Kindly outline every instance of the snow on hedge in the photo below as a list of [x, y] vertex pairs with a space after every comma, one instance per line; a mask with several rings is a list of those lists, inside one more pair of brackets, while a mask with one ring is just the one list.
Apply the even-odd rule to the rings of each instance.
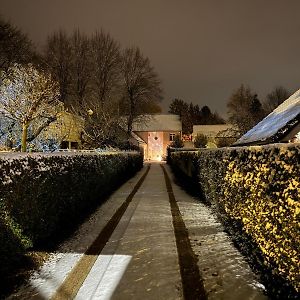
[[0, 258], [0, 273], [5, 272], [5, 268], [9, 266], [11, 259], [15, 259], [27, 248], [46, 241], [62, 231], [79, 223], [85, 215], [103, 201], [105, 197], [119, 185], [141, 168], [143, 164], [143, 158], [140, 152], [117, 152], [109, 154], [79, 154], [75, 153], [53, 154], [16, 154], [0, 155]]
[[215, 149], [206, 149], [195, 152], [172, 152], [171, 157], [171, 164], [188, 176], [194, 176], [199, 183], [206, 198], [224, 212], [232, 220], [238, 222], [259, 248], [265, 265], [275, 273], [291, 283], [298, 292], [300, 291], [300, 263], [299, 259], [300, 255], [299, 223], [300, 211], [300, 145], [291, 145], [276, 144], [267, 146], [246, 147]]

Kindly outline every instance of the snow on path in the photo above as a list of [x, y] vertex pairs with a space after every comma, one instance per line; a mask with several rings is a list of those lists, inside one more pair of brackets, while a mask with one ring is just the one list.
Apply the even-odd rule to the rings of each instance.
[[[76, 296], [76, 300], [97, 299], [105, 300], [110, 299], [182, 299], [182, 291], [177, 252], [164, 176], [159, 164], [153, 164], [145, 181], [134, 197], [107, 244], [99, 256]], [[199, 259], [198, 265], [204, 280], [204, 285], [208, 295], [208, 299], [267, 299], [263, 294], [264, 288], [257, 280], [242, 256], [236, 249], [209, 207], [194, 199], [172, 182], [173, 191], [188, 231], [193, 250]], [[33, 275], [28, 285], [22, 287], [17, 294], [13, 295], [8, 299], [50, 299], [72, 269], [95, 239], [119, 206], [123, 203], [145, 170], [145, 167], [132, 179], [127, 182], [117, 191], [82, 225], [73, 238], [63, 244], [57, 253], [53, 253], [50, 259], [41, 269]]]
[[88, 220], [80, 226], [74, 236], [61, 245], [57, 251], [51, 255], [48, 261], [43, 265], [41, 269], [35, 272], [31, 277], [28, 284], [21, 287], [18, 292], [7, 298], [10, 299], [50, 299], [67, 276], [93, 242], [115, 212], [131, 192], [133, 188], [141, 176], [145, 171], [145, 167], [140, 171], [131, 179], [124, 184], [104, 202]]
[[125, 272], [111, 298], [112, 300], [153, 299], [173, 300], [182, 299], [182, 288], [176, 243], [175, 239], [170, 205], [163, 172], [159, 163], [152, 163], [150, 171], [143, 184], [136, 194], [134, 198], [138, 203], [135, 211], [122, 238], [119, 242], [116, 252], [117, 255], [130, 255], [132, 258], [129, 263]]
[[134, 213], [138, 204], [138, 200], [133, 199], [113, 233], [110, 239], [98, 257], [94, 265], [83, 283], [76, 296], [75, 300], [102, 299], [109, 299], [113, 293], [124, 273], [132, 257], [129, 255], [121, 255], [115, 254], [119, 245], [119, 243], [123, 236]]
[[[204, 287], [207, 293], [208, 299], [228, 299], [232, 300], [249, 299], [253, 300], [268, 299], [264, 294], [265, 288], [258, 280], [241, 254], [235, 247], [211, 208], [205, 205], [198, 200], [189, 195], [173, 181], [173, 191], [186, 226], [189, 232], [189, 236], [194, 253], [198, 256], [198, 263], [199, 269], [204, 281]], [[174, 178], [168, 166], [167, 168], [170, 178]]]
[[103, 300], [110, 299], [118, 284], [124, 274], [129, 263], [132, 257], [127, 255], [100, 255], [75, 298], [77, 300], [99, 299]]

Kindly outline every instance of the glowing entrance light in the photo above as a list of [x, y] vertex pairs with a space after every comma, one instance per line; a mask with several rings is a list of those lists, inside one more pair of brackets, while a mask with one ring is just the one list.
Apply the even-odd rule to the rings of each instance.
[[162, 160], [163, 152], [163, 132], [149, 132], [148, 137], [148, 158], [151, 160], [160, 161]]

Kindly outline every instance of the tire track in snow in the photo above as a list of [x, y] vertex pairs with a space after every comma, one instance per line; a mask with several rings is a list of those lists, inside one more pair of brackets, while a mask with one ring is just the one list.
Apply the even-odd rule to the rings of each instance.
[[149, 165], [143, 175], [134, 187], [132, 191], [123, 203], [118, 209], [102, 230], [96, 239], [93, 243], [88, 249], [80, 260], [70, 273], [56, 292], [51, 298], [51, 300], [73, 299], [76, 295], [87, 276], [94, 264], [97, 258], [110, 238], [113, 232], [117, 226], [122, 217], [137, 191], [141, 186], [149, 172], [151, 164]]
[[197, 258], [193, 252], [189, 238], [187, 229], [183, 220], [176, 200], [173, 191], [171, 181], [163, 165], [160, 165], [163, 170], [170, 203], [173, 222], [174, 231], [178, 253], [178, 257], [179, 261], [182, 284], [184, 299], [189, 300], [203, 300], [207, 298], [203, 283], [203, 280], [200, 275], [199, 269], [197, 265]]

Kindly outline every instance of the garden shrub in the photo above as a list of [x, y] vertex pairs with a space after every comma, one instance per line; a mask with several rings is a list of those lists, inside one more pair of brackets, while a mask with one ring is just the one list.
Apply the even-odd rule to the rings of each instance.
[[194, 140], [194, 146], [197, 148], [205, 148], [208, 142], [208, 137], [204, 135], [199, 133], [200, 134], [197, 134]]
[[[187, 175], [197, 177], [203, 193], [209, 202], [217, 206], [220, 212], [225, 212], [229, 219], [239, 222], [245, 232], [249, 235], [260, 251], [265, 265], [275, 274], [286, 280], [299, 292], [300, 288], [300, 263], [299, 259], [300, 239], [299, 230], [300, 222], [300, 146], [291, 144], [287, 145], [279, 144], [265, 146], [213, 149], [204, 149], [197, 152], [177, 152], [171, 153], [171, 165]], [[188, 161], [195, 165], [194, 169], [198, 170], [198, 174], [192, 174]]]
[[184, 144], [180, 136], [181, 135], [175, 135], [174, 139], [170, 145], [170, 147], [177, 148], [183, 148]]
[[3, 272], [3, 266], [15, 259], [30, 247], [44, 243], [56, 236], [60, 231], [72, 224], [77, 224], [84, 214], [94, 208], [118, 185], [126, 180], [143, 166], [143, 156], [137, 152], [121, 152], [111, 154], [29, 154], [23, 155], [11, 154], [0, 157], [0, 256], [1, 272]]

